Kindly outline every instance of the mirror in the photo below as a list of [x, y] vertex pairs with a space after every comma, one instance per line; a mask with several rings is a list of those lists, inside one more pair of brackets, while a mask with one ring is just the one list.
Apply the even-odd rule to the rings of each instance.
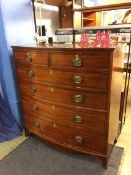
[[[98, 26], [96, 27], [108, 25], [121, 24], [123, 21], [124, 16], [126, 13], [128, 9], [122, 10], [117, 10], [118, 8], [114, 11], [106, 11], [108, 10], [103, 11], [103, 6], [96, 8], [94, 6], [89, 8], [86, 7], [87, 11], [81, 11], [84, 10], [80, 7], [87, 6], [87, 1], [91, 5], [98, 5], [102, 4], [103, 5], [102, 3], [107, 4], [111, 2], [115, 3], [118, 1], [101, 0], [52, 0], [46, 0], [44, 5], [42, 5], [43, 0], [32, 0], [32, 2], [38, 1], [36, 2], [41, 5], [41, 15], [39, 10], [39, 12], [38, 13], [39, 7], [34, 3], [35, 18], [34, 16], [36, 34], [37, 33], [43, 36], [52, 37], [54, 37], [53, 38], [55, 42], [55, 31], [59, 28], [72, 28], [89, 27]], [[127, 17], [124, 21], [124, 23], [130, 23], [128, 18], [127, 20]], [[124, 2], [124, 0], [120, 0], [119, 2]], [[131, 7], [131, 3], [127, 6]], [[109, 8], [112, 8], [111, 4]], [[125, 3], [126, 5], [129, 3]]]

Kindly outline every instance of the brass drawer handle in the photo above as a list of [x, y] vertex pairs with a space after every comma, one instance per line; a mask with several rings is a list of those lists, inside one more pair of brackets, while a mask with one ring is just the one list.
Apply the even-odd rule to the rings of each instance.
[[84, 100], [83, 99], [82, 95], [75, 95], [73, 100], [75, 101], [73, 102], [80, 103]]
[[78, 75], [75, 75], [73, 78], [73, 82], [77, 84], [81, 84], [82, 82], [82, 77]]
[[28, 52], [25, 58], [26, 60], [26, 62], [32, 62], [32, 58], [29, 54]]
[[33, 111], [37, 111], [38, 110], [38, 106], [35, 104], [33, 104], [32, 107]]
[[31, 86], [30, 91], [34, 93], [35, 92], [38, 90], [34, 87], [32, 87]]
[[28, 73], [29, 78], [30, 77], [34, 77], [34, 73], [31, 69]]
[[35, 122], [34, 127], [36, 128], [40, 128], [40, 124], [37, 122]]
[[79, 136], [75, 136], [74, 139], [77, 143], [83, 143], [83, 137]]
[[83, 121], [82, 117], [76, 114], [73, 119], [75, 119], [73, 120], [77, 123], [82, 123]]
[[72, 63], [73, 61], [73, 66], [78, 67], [82, 66], [82, 60], [81, 59], [77, 54], [74, 59], [73, 57]]

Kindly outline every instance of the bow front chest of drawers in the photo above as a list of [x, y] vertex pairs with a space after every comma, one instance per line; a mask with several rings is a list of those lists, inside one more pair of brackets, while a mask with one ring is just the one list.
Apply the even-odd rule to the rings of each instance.
[[53, 45], [55, 46], [27, 47], [12, 46], [15, 62], [17, 75], [20, 93], [21, 97], [24, 125], [25, 130], [35, 134], [44, 140], [68, 151], [79, 152], [93, 155], [100, 159], [101, 159], [103, 167], [107, 167], [107, 162], [116, 138], [117, 137], [119, 114], [122, 73], [122, 65], [123, 60], [121, 57], [121, 47], [107, 48], [87, 48], [81, 49], [74, 46]]

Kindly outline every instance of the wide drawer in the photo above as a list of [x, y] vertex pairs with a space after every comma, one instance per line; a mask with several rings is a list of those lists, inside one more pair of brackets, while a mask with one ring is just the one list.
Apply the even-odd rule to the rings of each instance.
[[79, 86], [85, 88], [95, 88], [106, 89], [108, 86], [109, 77], [108, 72], [102, 71], [91, 71], [87, 70], [83, 71], [77, 70], [72, 70], [74, 71], [68, 70], [50, 69], [45, 68], [37, 66], [30, 66], [26, 67], [22, 66], [18, 66], [20, 67], [17, 67], [17, 72], [19, 77], [24, 80], [28, 78], [28, 79], [33, 81], [34, 80], [57, 84], [63, 85], [74, 86]]
[[107, 118], [105, 113], [103, 112], [93, 111], [87, 110], [83, 110], [79, 108], [77, 109], [78, 108], [65, 107], [65, 106], [48, 103], [46, 103], [36, 98], [32, 98], [27, 96], [22, 96], [22, 102], [24, 114], [25, 113], [31, 114], [28, 116], [31, 117], [32, 115], [39, 116], [39, 118], [46, 119], [54, 120], [55, 121], [59, 121], [59, 122], [67, 125], [71, 125], [79, 128], [83, 128], [89, 131], [88, 132], [88, 133], [93, 134], [106, 136], [106, 124]]
[[33, 50], [29, 49], [29, 50], [22, 49], [20, 50], [14, 50], [14, 54], [13, 52], [15, 59], [15, 60], [17, 64], [18, 65], [22, 63], [23, 64], [28, 64], [26, 65], [35, 64], [39, 64], [44, 66], [48, 66], [48, 53], [44, 51], [45, 52], [38, 50]]
[[21, 94], [26, 94], [26, 95], [38, 97], [49, 101], [60, 103], [68, 105], [72, 105], [77, 106], [89, 108], [102, 109], [106, 109], [107, 105], [107, 92], [98, 90], [91, 90], [83, 91], [80, 89], [67, 89], [58, 87], [54, 87], [49, 85], [46, 85], [41, 83], [37, 83], [37, 82], [33, 84], [30, 82], [22, 82], [21, 80], [20, 85], [20, 90]]
[[63, 52], [57, 53], [53, 53], [50, 55], [51, 63], [50, 63], [52, 67], [69, 67], [86, 68], [104, 69], [109, 69], [111, 68], [111, 64], [110, 53], [102, 51], [102, 53], [100, 52], [95, 51], [95, 53], [84, 52], [78, 53], [73, 52], [61, 53]]
[[73, 148], [73, 147], [84, 150], [88, 151], [96, 152], [105, 153], [105, 144], [106, 142], [104, 137], [89, 135], [88, 134], [83, 132], [79, 129], [76, 129], [72, 127], [67, 126], [65, 127], [56, 123], [51, 122], [40, 119], [32, 116], [31, 118], [27, 115], [26, 114], [24, 115], [25, 119], [25, 128], [34, 133], [41, 136], [41, 137], [46, 138], [53, 140], [55, 141], [53, 142], [63, 143], [63, 144]]

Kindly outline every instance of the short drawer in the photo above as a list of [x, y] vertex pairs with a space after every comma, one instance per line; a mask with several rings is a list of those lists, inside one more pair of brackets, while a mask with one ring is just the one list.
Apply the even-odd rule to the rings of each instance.
[[81, 68], [85, 68], [102, 69], [110, 69], [111, 66], [110, 53], [105, 52], [105, 54], [102, 50], [102, 53], [95, 51], [95, 53], [91, 53], [93, 54], [87, 52], [77, 53], [68, 53], [70, 52], [64, 53], [52, 53], [51, 56], [51, 66], [54, 67], [70, 67]]
[[107, 118], [105, 113], [96, 111], [84, 110], [71, 107], [67, 107], [60, 105], [53, 104], [44, 102], [39, 99], [33, 98], [27, 96], [23, 96], [22, 98], [23, 112], [26, 113], [30, 114], [30, 116], [35, 115], [36, 117], [38, 116], [43, 119], [48, 119], [56, 121], [58, 121], [61, 123], [74, 126], [79, 128], [83, 128], [87, 130], [89, 132], [87, 133], [93, 134], [105, 136], [106, 134], [106, 126]]
[[18, 65], [21, 64], [28, 64], [26, 65], [35, 64], [39, 64], [44, 66], [48, 66], [48, 54], [49, 53], [38, 50], [33, 50], [29, 49], [29, 50], [22, 49], [20, 50], [15, 50], [14, 52], [14, 56], [15, 60]]
[[34, 80], [39, 81], [56, 84], [69, 86], [73, 86], [87, 88], [93, 88], [104, 89], [108, 88], [109, 77], [109, 73], [104, 71], [90, 71], [84, 70], [86, 71], [74, 70], [75, 71], [67, 70], [49, 69], [36, 66], [29, 66], [27, 67], [19, 66], [17, 69], [18, 76], [22, 79], [24, 80], [27, 79], [34, 81]]
[[74, 89], [66, 89], [58, 87], [48, 86], [44, 84], [40, 83], [36, 83], [32, 84], [29, 82], [22, 82], [21, 80], [20, 84], [20, 88], [21, 94], [25, 94], [31, 96], [33, 96], [41, 98], [45, 100], [51, 101], [68, 105], [71, 105], [83, 107], [101, 109], [106, 109], [107, 105], [107, 92], [98, 90], [91, 90], [83, 91], [78, 88], [78, 90]]
[[25, 119], [25, 128], [41, 137], [50, 139], [55, 141], [56, 142], [61, 143], [70, 147], [72, 147], [88, 151], [96, 152], [105, 153], [105, 146], [106, 142], [104, 137], [89, 135], [83, 131], [76, 129], [72, 127], [59, 125], [59, 124], [51, 122], [48, 122], [39, 118], [34, 117], [30, 118], [28, 115], [24, 115]]

